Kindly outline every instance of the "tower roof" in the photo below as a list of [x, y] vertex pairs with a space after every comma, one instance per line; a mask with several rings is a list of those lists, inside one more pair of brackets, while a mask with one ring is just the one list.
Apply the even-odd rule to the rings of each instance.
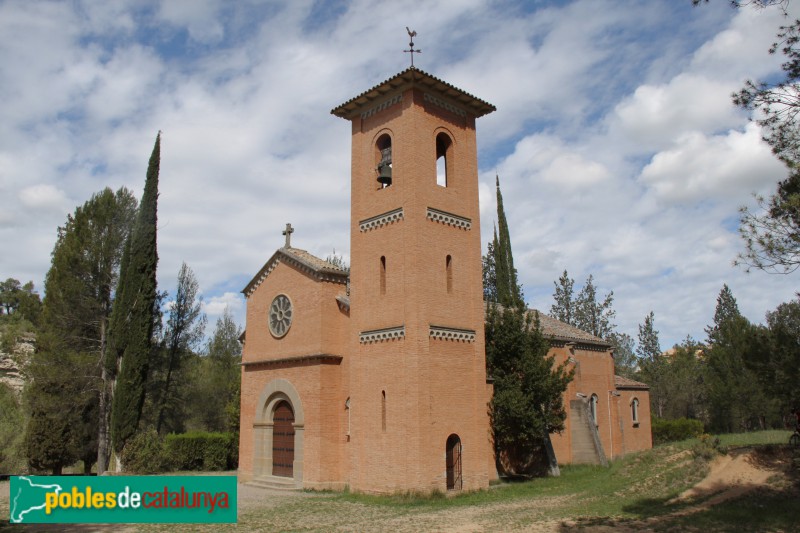
[[495, 106], [417, 68], [412, 66], [333, 109], [331, 113], [342, 118], [351, 119], [364, 109], [373, 106], [377, 100], [382, 99], [393, 94], [399, 93], [409, 88], [415, 87], [429, 91], [458, 105], [477, 118], [497, 110]]

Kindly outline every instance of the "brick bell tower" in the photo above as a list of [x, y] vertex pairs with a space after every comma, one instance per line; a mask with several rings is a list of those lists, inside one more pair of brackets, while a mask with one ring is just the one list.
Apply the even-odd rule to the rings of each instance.
[[332, 110], [333, 115], [349, 120], [352, 126], [350, 319], [352, 324], [347, 377], [349, 427], [344, 459], [351, 489], [369, 492], [420, 491], [486, 488], [493, 469], [487, 405], [492, 390], [486, 384], [476, 132], [475, 119], [496, 110], [494, 106], [412, 66]]

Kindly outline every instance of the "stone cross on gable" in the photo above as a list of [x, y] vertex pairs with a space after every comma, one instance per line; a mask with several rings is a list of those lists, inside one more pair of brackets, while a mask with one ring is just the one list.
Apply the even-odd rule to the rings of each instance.
[[282, 233], [282, 235], [284, 235], [286, 239], [285, 244], [285, 248], [290, 248], [291, 246], [291, 234], [295, 231], [292, 227], [290, 223], [287, 223], [285, 229]]

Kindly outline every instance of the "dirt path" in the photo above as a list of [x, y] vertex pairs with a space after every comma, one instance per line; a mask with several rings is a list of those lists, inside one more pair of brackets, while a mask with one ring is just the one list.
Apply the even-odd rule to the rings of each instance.
[[721, 456], [713, 461], [709, 475], [699, 483], [681, 494], [676, 500], [681, 501], [704, 500], [701, 504], [692, 507], [693, 510], [702, 510], [731, 499], [739, 497], [767, 485], [767, 481], [773, 476], [782, 474], [784, 467], [781, 460], [773, 461], [766, 461], [750, 449], [741, 453]]

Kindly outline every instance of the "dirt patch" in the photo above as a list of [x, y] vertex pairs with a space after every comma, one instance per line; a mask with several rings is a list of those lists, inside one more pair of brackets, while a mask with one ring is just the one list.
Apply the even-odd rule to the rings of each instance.
[[705, 500], [699, 508], [706, 508], [743, 495], [766, 486], [771, 478], [783, 475], [788, 464], [788, 459], [779, 454], [770, 454], [760, 451], [745, 449], [715, 459], [711, 466], [711, 471], [703, 480], [669, 503], [681, 501]]

